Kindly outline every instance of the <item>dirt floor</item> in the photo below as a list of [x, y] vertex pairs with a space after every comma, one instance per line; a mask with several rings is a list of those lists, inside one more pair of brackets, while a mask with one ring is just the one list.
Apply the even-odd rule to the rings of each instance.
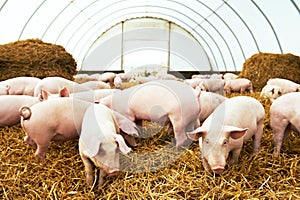
[[252, 139], [246, 143], [241, 153], [238, 164], [234, 166], [228, 166], [222, 175], [216, 176], [211, 176], [205, 172], [199, 157], [200, 153], [198, 143], [194, 142], [190, 147], [179, 155], [166, 147], [175, 136], [167, 134], [166, 127], [161, 127], [153, 123], [143, 122], [143, 130], [145, 134], [159, 132], [154, 136], [146, 139], [138, 138], [138, 148], [127, 155], [121, 157], [120, 162], [122, 171], [118, 176], [106, 178], [102, 188], [90, 188], [86, 186], [84, 165], [78, 153], [78, 140], [59, 144], [52, 142], [46, 158], [43, 162], [38, 163], [34, 155], [35, 150], [23, 141], [25, 134], [20, 125], [0, 128], [0, 154], [0, 199], [7, 199], [300, 199], [300, 169], [299, 165], [300, 155], [300, 139], [299, 134], [293, 132], [284, 142], [280, 157], [273, 157], [272, 132], [269, 125], [269, 110], [270, 102], [259, 98], [259, 92], [250, 95], [260, 100], [265, 107], [266, 117], [263, 137], [260, 151], [257, 155], [252, 155]]

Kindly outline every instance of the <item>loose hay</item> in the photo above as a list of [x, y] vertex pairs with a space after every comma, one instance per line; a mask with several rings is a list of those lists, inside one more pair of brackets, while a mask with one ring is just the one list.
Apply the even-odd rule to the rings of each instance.
[[[259, 98], [259, 92], [252, 94], [246, 94], [261, 100], [266, 110], [265, 128], [260, 151], [257, 155], [252, 155], [252, 141], [247, 142], [242, 150], [238, 164], [227, 168], [223, 175], [214, 177], [207, 174], [202, 166], [199, 156], [200, 152], [196, 141], [176, 159], [169, 156], [156, 154], [147, 157], [147, 161], [136, 160], [137, 154], [142, 153], [148, 154], [157, 151], [170, 144], [174, 136], [167, 133], [167, 126], [162, 127], [154, 123], [143, 121], [143, 131], [145, 138], [148, 133], [155, 135], [151, 138], [138, 139], [138, 148], [126, 156], [121, 156], [121, 163], [123, 171], [118, 176], [106, 178], [104, 185], [101, 189], [86, 187], [84, 166], [78, 153], [78, 140], [66, 142], [62, 145], [52, 142], [46, 158], [42, 163], [37, 163], [34, 154], [34, 149], [22, 141], [25, 134], [20, 125], [0, 128], [1, 165], [0, 182], [0, 198], [5, 199], [264, 199], [300, 199], [300, 193], [299, 147], [300, 139], [298, 134], [292, 133], [284, 142], [279, 159], [272, 156], [273, 149], [272, 138], [272, 132], [269, 125], [269, 113], [270, 102]], [[154, 163], [166, 163], [165, 167], [146, 172], [142, 171]], [[133, 167], [132, 163], [136, 164], [136, 171]], [[241, 94], [233, 94], [229, 97], [235, 96]], [[167, 153], [173, 149], [166, 149]]]
[[283, 54], [261, 53], [257, 53], [247, 59], [243, 65], [242, 70], [238, 77], [242, 77], [247, 78], [252, 81], [253, 86], [256, 91], [260, 91], [265, 85], [270, 78], [283, 78], [291, 80], [297, 83], [300, 83], [300, 57], [292, 54]]
[[71, 54], [68, 53], [62, 46], [44, 42], [38, 39], [30, 39], [26, 40], [18, 41], [2, 45], [0, 45], [0, 81], [20, 76], [29, 76], [41, 78], [58, 75], [67, 79], [73, 80], [73, 75], [77, 74], [76, 67], [77, 64]]

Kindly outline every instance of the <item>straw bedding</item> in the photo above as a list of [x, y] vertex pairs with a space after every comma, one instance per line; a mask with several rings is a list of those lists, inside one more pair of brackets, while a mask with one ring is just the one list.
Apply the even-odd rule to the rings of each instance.
[[[299, 135], [293, 132], [284, 142], [280, 158], [272, 157], [273, 146], [272, 141], [272, 132], [270, 128], [268, 110], [270, 105], [270, 101], [260, 99], [266, 110], [266, 116], [264, 133], [259, 154], [252, 156], [252, 149], [251, 140], [245, 144], [240, 156], [239, 164], [228, 167], [221, 176], [210, 176], [205, 172], [200, 159], [198, 143], [194, 142], [191, 146], [180, 155], [172, 153], [172, 148], [165, 148], [173, 140], [173, 135], [168, 135], [166, 127], [162, 127], [154, 123], [144, 121], [142, 125], [145, 138], [138, 138], [138, 148], [127, 155], [120, 158], [122, 172], [115, 177], [109, 177], [105, 179], [105, 185], [101, 188], [90, 188], [86, 187], [84, 166], [78, 153], [77, 140], [59, 144], [52, 142], [46, 158], [42, 163], [38, 163], [34, 156], [34, 149], [23, 142], [24, 133], [20, 125], [0, 128], [1, 163], [0, 184], [0, 198], [5, 199], [116, 199], [250, 199], [300, 199], [300, 176], [299, 159], [300, 151], [299, 147], [300, 141]], [[259, 93], [255, 92], [252, 96], [259, 99]], [[147, 133], [154, 136], [150, 138], [146, 137]], [[231, 94], [234, 96], [239, 94]]]

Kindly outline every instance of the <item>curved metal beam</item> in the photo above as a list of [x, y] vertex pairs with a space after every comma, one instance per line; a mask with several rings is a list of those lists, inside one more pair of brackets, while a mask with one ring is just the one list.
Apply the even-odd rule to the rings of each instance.
[[[224, 64], [224, 66], [226, 66], [224, 56], [223, 56], [221, 51], [217, 43], [206, 30], [202, 27], [201, 27], [209, 36], [215, 44], [216, 45], [218, 49]], [[165, 13], [158, 13], [161, 15], [169, 16], [174, 19], [174, 18], [181, 22], [188, 27], [190, 27], [191, 29], [194, 27], [192, 27], [181, 20], [175, 17], [170, 15], [166, 15]], [[150, 6], [148, 5], [147, 7], [161, 8], [164, 9], [173, 10], [174, 12], [178, 12], [178, 11], [171, 8], [169, 8], [158, 6]], [[192, 21], [196, 24], [198, 23], [196, 21], [192, 19], [188, 16], [182, 13], [178, 13], [184, 16], [188, 19]], [[119, 11], [128, 9], [132, 8], [141, 7], [145, 7], [143, 6], [135, 6], [133, 7], [129, 7], [120, 9]], [[69, 40], [69, 42], [72, 38], [80, 28], [78, 28], [70, 38]], [[108, 15], [110, 16], [106, 16], [103, 18], [109, 17], [112, 15]], [[222, 37], [225, 43], [226, 43], [225, 39]], [[149, 14], [149, 11], [147, 11], [147, 14]], [[74, 46], [76, 47], [78, 44], [78, 43]], [[220, 33], [219, 31], [219, 35], [221, 35]], [[78, 41], [81, 41], [82, 37], [81, 39]], [[100, 22], [95, 23], [97, 24]], [[102, 17], [101, 21], [103, 19]], [[89, 31], [88, 29], [87, 32]], [[228, 45], [227, 46], [229, 49]], [[143, 14], [142, 12], [141, 14]], [[86, 23], [85, 21], [84, 23]], [[78, 26], [80, 27], [82, 26]], [[198, 32], [197, 34], [199, 34]], [[83, 35], [85, 35], [84, 33]]]
[[[231, 51], [225, 39], [224, 38], [213, 25], [209, 22], [211, 26], [215, 29], [223, 40], [227, 47], [231, 55], [233, 63], [235, 63], [235, 62], [232, 55]], [[109, 8], [109, 7], [121, 2], [123, 1], [117, 1], [119, 2], [115, 2], [112, 4], [108, 4], [110, 5], [103, 8], [91, 16], [92, 17], [96, 15], [101, 12], [101, 11]], [[77, 32], [78, 32], [81, 27], [80, 25], [79, 28], [75, 31], [74, 32], [72, 36], [71, 36], [66, 44], [67, 47], [69, 43]], [[172, 2], [172, 3], [176, 3], [189, 9], [192, 9], [184, 4], [180, 3], [179, 3], [175, 1], [171, 0], [166, 0]], [[223, 55], [222, 54], [220, 50], [220, 48], [218, 48], [224, 64], [225, 68], [226, 68], [225, 60]], [[95, 0], [94, 2], [85, 7], [80, 13], [82, 12], [89, 7], [95, 3]], [[194, 10], [191, 10], [198, 15], [200, 14]], [[218, 45], [217, 44], [212, 37], [211, 38], [218, 47]], [[204, 31], [205, 30], [208, 35], [210, 35], [206, 30], [201, 27]], [[184, 14], [179, 12], [180, 14], [184, 15], [188, 18], [191, 19]], [[178, 12], [178, 11], [173, 9], [173, 11]], [[135, 6], [138, 7], [144, 7], [142, 6]], [[201, 14], [200, 17], [204, 18]], [[128, 7], [124, 9], [130, 8], [131, 7]], [[85, 23], [88, 21], [86, 20], [84, 23]], [[184, 22], [180, 20], [184, 24], [185, 24]], [[195, 20], [194, 22], [197, 24], [197, 23]], [[99, 23], [98, 21], [96, 24]], [[122, 10], [124, 10], [123, 9], [119, 9]], [[73, 17], [72, 21], [74, 19]], [[77, 46], [77, 45], [78, 44], [74, 45]], [[150, 6], [153, 7], [155, 6]], [[157, 7], [159, 7], [158, 5]], [[163, 14], [162, 12], [161, 14]], [[148, 6], [149, 8], [149, 5]]]
[[300, 15], [300, 9], [296, 2], [293, 0], [291, 0], [292, 3]]
[[[182, 3], [176, 2], [177, 3], [182, 6], [187, 8], [194, 12], [194, 13], [199, 15], [202, 18], [208, 23], [209, 23], [210, 26], [213, 27], [213, 28], [218, 34], [220, 36], [227, 47], [228, 50], [231, 56], [232, 61], [233, 61], [235, 67], [235, 62], [230, 48], [229, 47], [229, 46], [225, 39], [215, 26], [206, 18], [198, 12]], [[197, 26], [204, 30], [207, 34], [208, 33], [200, 24], [196, 22]], [[224, 64], [224, 66], [227, 72], [227, 69], [224, 58], [221, 52], [223, 62]], [[173, 0], [165, 0], [168, 1], [174, 2]], [[207, 6], [204, 4], [203, 4], [203, 5]]]
[[[61, 36], [62, 34], [71, 23], [85, 10], [91, 6], [99, 0], [95, 0], [95, 1], [89, 4], [78, 12], [79, 13], [75, 14], [73, 18], [69, 21], [65, 27], [64, 26], [60, 33], [57, 37], [55, 42], [57, 42]], [[70, 2], [73, 3], [74, 3], [75, 0], [73, 1]]]
[[280, 48], [280, 52], [283, 53], [283, 51], [278, 37], [274, 28], [272, 24], [266, 15], [256, 3], [252, 0], [251, 1], [256, 7], [264, 17], [268, 23], [271, 28], [276, 39], [279, 47]]
[[2, 5], [0, 9], [0, 13], [1, 11], [4, 7], [7, 2], [9, 1], [7, 0], [5, 0], [5, 1]]
[[[217, 33], [218, 33], [226, 45], [229, 52], [231, 54], [232, 60], [235, 64], [235, 61], [232, 55], [231, 50], [226, 40], [220, 33], [216, 27], [206, 18], [205, 18], [199, 13], [187, 5], [174, 0], [165, 0], [173, 3], [178, 4], [187, 8], [195, 13], [209, 23], [210, 26], [214, 28]], [[251, 1], [263, 16], [271, 28], [276, 39], [281, 53], [283, 52], [279, 38], [271, 22], [266, 15], [258, 5], [252, 0]], [[195, 0], [200, 4], [211, 10], [225, 25], [229, 30], [235, 38], [239, 45], [241, 51], [245, 59], [245, 55], [242, 47], [239, 41], [234, 32], [226, 22], [214, 11], [208, 6], [204, 3], [198, 0]], [[253, 40], [255, 43], [258, 50], [259, 51], [258, 44], [251, 30], [247, 25], [247, 24], [243, 19], [238, 13], [238, 12], [229, 5], [226, 0], [223, 0], [223, 3], [229, 7], [238, 17], [243, 23], [251, 35]], [[44, 4], [47, 0], [43, 0], [39, 5], [32, 14], [26, 22], [21, 31], [18, 40], [21, 38], [25, 30], [33, 17], [37, 12]], [[71, 23], [86, 9], [87, 9], [91, 6], [97, 2], [97, 0], [95, 0], [75, 15], [63, 29], [58, 36], [56, 40], [57, 41], [68, 26]], [[59, 17], [68, 7], [70, 5], [76, 1], [74, 0], [69, 2], [67, 6], [62, 10], [56, 16], [48, 26], [42, 36], [42, 39], [54, 23]], [[216, 45], [218, 49], [222, 59], [225, 67], [226, 67], [224, 57], [214, 39], [208, 32], [206, 32], [208, 35]], [[294, 0], [289, 0], [294, 6], [297, 10], [299, 14], [300, 12], [298, 6]], [[173, 11], [182, 15], [193, 21], [193, 20], [183, 13], [178, 10], [172, 9], [174, 10]], [[155, 7], [165, 9], [167, 7], [151, 5], [148, 4], [144, 7]], [[176, 17], [162, 13], [158, 13], [156, 14], [168, 16], [172, 19], [176, 19]], [[205, 41], [210, 50], [211, 50], [210, 46], [200, 34], [195, 31], [202, 40]], [[122, 0], [107, 5], [106, 8], [114, 5], [119, 4]], [[7, 0], [1, 5], [0, 12], [8, 1], [8, 0]], [[187, 27], [191, 27], [186, 23], [177, 19], [180, 22]], [[194, 21], [196, 24], [204, 30], [204, 28], [198, 23]], [[99, 11], [94, 14], [94, 15], [98, 15]], [[128, 7], [125, 9], [129, 9], [133, 7]], [[106, 9], [104, 7], [100, 10]], [[173, 10], [169, 8], [167, 9]], [[148, 13], [148, 11], [145, 12]], [[140, 6], [135, 6], [138, 7]]]
[[18, 38], [19, 41], [20, 39], [22, 36], [22, 35], [28, 24], [32, 18], [36, 13], [42, 6], [47, 0], [44, 0], [36, 9], [29, 18], [23, 27], [21, 32]]
[[50, 23], [47, 27], [43, 34], [42, 33], [41, 39], [43, 39], [43, 38], [52, 25], [64, 11], [74, 2], [72, 1], [71, 1], [60, 11]]
[[[206, 44], [210, 50], [211, 53], [213, 57], [216, 64], [218, 63], [209, 44], [206, 41], [200, 34], [196, 32], [197, 35], [202, 38], [202, 39]], [[179, 21], [181, 21], [180, 19], [173, 16], [164, 14], [166, 16], [168, 16]], [[122, 19], [129, 14], [124, 14], [126, 15], [118, 16], [118, 17], [113, 19], [113, 20], [122, 17]], [[100, 37], [96, 37], [98, 38], [90, 45], [89, 49], [91, 49], [91, 48], [98, 39]], [[139, 16], [144, 13], [136, 12], [134, 12]], [[205, 50], [201, 44], [196, 38], [196, 41], [198, 41], [198, 44]], [[162, 13], [155, 12], [157, 13], [152, 12], [152, 14], [157, 14], [161, 15]], [[217, 44], [211, 36], [209, 34], [209, 36], [215, 42], [216, 46]], [[148, 15], [150, 16], [146, 16], [146, 17], [155, 18], [155, 17]], [[190, 28], [192, 28], [191, 26], [187, 24], [186, 26]], [[87, 55], [88, 52], [85, 53], [84, 60]], [[209, 60], [209, 58], [206, 51], [204, 51], [208, 58]], [[78, 44], [78, 41], [77, 44], [76, 43], [75, 48]], [[182, 28], [185, 30], [189, 33], [186, 29]], [[81, 50], [79, 54], [81, 54], [82, 51]], [[98, 30], [102, 28], [101, 26]], [[218, 46], [216, 47], [220, 50]], [[131, 19], [132, 17], [131, 18], [127, 18], [127, 19]], [[102, 25], [105, 26], [106, 26], [106, 24]], [[146, 14], [150, 14], [149, 12]], [[194, 37], [193, 35], [190, 36]], [[81, 36], [84, 37], [84, 36], [85, 35]], [[173, 23], [175, 24], [174, 21]], [[82, 38], [79, 40], [80, 41]], [[211, 68], [212, 70], [212, 65]], [[96, 32], [98, 32], [97, 30]], [[221, 51], [220, 52], [221, 54]]]
[[[235, 61], [232, 54], [232, 53], [228, 44], [225, 39], [220, 33], [216, 27], [208, 20], [204, 18], [204, 17], [194, 10], [186, 5], [173, 0], [165, 0], [174, 3], [176, 3], [189, 9], [193, 11], [193, 12], [201, 17], [211, 25], [218, 33], [224, 42], [228, 49], [231, 56], [232, 60], [234, 64], [236, 70]], [[201, 4], [214, 13], [218, 18], [222, 20], [222, 21], [232, 34], [235, 38], [245, 59], [245, 55], [242, 47], [238, 39], [232, 30], [226, 22], [213, 10], [210, 7], [203, 3], [198, 0], [196, 1]], [[86, 9], [93, 5], [93, 4], [97, 2], [98, 1], [95, 1], [91, 3], [83, 9], [81, 9], [79, 13], [70, 21], [69, 21], [68, 25], [81, 13]], [[102, 10], [106, 9], [111, 6], [112, 6], [121, 2], [122, 1], [118, 1], [111, 4], [100, 10]], [[55, 19], [60, 15], [62, 11], [61, 11], [59, 15], [55, 18], [44, 33], [43, 36], [44, 36], [46, 31], [50, 28], [51, 24], [54, 23]], [[222, 55], [221, 51], [220, 53], [224, 63], [225, 69], [226, 67], [226, 66], [224, 58]], [[75, 31], [68, 41], [67, 44], [67, 46], [71, 39], [77, 31]], [[57, 41], [60, 36], [63, 32], [67, 26], [65, 26], [65, 27], [61, 32], [58, 37], [56, 41]], [[97, 11], [93, 16], [100, 12], [101, 11]], [[68, 5], [69, 5], [74, 2], [72, 0]], [[67, 9], [65, 8], [69, 6], [67, 6], [63, 9]], [[76, 29], [79, 30], [80, 28]], [[200, 24], [197, 25], [200, 26]]]
[[[85, 59], [86, 58], [89, 51], [94, 45], [98, 40], [105, 32], [104, 33], [97, 37], [92, 43], [88, 49], [85, 53], [84, 58], [83, 56], [82, 63], [83, 63]], [[200, 45], [204, 52], [207, 58], [210, 65], [211, 72], [213, 69], [212, 65], [211, 60], [201, 43], [197, 40], [196, 40], [199, 45]], [[208, 47], [212, 55], [215, 62], [216, 64], [217, 62], [217, 61], [210, 46], [209, 45], [200, 34], [199, 36], [201, 37]], [[129, 18], [124, 21], [118, 23], [111, 27], [112, 28], [120, 24], [133, 19], [137, 19], [135, 18]], [[142, 18], [149, 18], [158, 19], [160, 18], [156, 18], [152, 16], [151, 16], [140, 17]], [[174, 24], [182, 28], [182, 27], [177, 24], [173, 22], [172, 23]], [[169, 21], [167, 19], [159, 19], [161, 20]], [[183, 28], [186, 32], [190, 34], [187, 30]], [[82, 51], [80, 51], [79, 54], [80, 55]], [[195, 37], [193, 36], [192, 36], [193, 38]], [[141, 13], [136, 13], [139, 14]], [[123, 15], [122, 17], [124, 17]]]
[[[241, 51], [244, 58], [245, 59], [246, 59], [245, 54], [241, 45], [237, 37], [233, 31], [227, 23], [215, 12], [209, 7], [205, 4], [201, 2], [197, 1], [207, 8], [214, 12], [218, 18], [222, 20], [222, 21], [232, 34], [235, 38], [239, 46]], [[228, 49], [231, 56], [231, 58], [235, 68], [236, 70], [235, 59], [233, 57], [231, 50], [231, 49], [228, 44], [224, 37], [222, 35], [214, 25], [208, 20], [206, 20], [218, 33], [220, 37], [221, 37]], [[180, 4], [180, 5], [185, 7], [191, 10], [198, 15], [205, 19], [204, 17], [194, 10], [189, 7], [188, 7], [184, 4], [176, 2], [174, 3]], [[175, 2], [171, 0], [170, 0], [166, 0], [173, 3]], [[71, 39], [74, 35], [69, 39], [68, 44]], [[224, 64], [226, 69], [226, 65], [224, 62]], [[248, 28], [249, 32], [251, 31]], [[76, 30], [74, 34], [77, 32]], [[96, 15], [97, 13], [93, 14]], [[200, 26], [200, 24], [197, 25]], [[78, 30], [81, 28], [77, 29]], [[116, 1], [115, 3], [117, 3]], [[222, 60], [224, 61], [224, 59]], [[148, 6], [149, 8], [149, 5]]]
[[253, 33], [250, 28], [245, 21], [238, 13], [238, 12], [227, 3], [227, 1], [223, 0], [224, 3], [235, 13], [245, 26], [251, 35], [253, 40], [255, 43], [256, 47], [258, 51], [259, 53], [260, 51], [260, 50], [257, 42]]
[[[223, 22], [230, 31], [232, 35], [233, 35], [237, 42], [244, 58], [245, 60], [246, 58], [244, 51], [240, 42], [238, 38], [234, 32], [230, 27], [223, 19], [224, 18], [221, 18], [219, 14], [216, 12], [220, 7], [217, 8], [217, 10], [214, 10], [212, 9], [202, 2], [198, 1], [200, 3], [208, 9]], [[237, 66], [234, 66], [235, 70], [237, 70], [236, 67]], [[222, 5], [224, 5], [223, 3]]]

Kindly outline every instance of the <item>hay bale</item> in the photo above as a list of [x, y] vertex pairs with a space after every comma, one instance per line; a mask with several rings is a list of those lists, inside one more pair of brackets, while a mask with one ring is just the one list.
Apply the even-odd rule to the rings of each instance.
[[60, 76], [68, 79], [73, 81], [73, 75], [77, 74], [76, 67], [76, 62], [72, 56], [62, 46], [44, 42], [38, 39], [29, 39], [27, 40], [19, 41], [8, 43], [9, 44], [0, 45], [0, 80], [4, 80], [20, 76], [29, 76], [41, 78], [52, 76]]
[[291, 80], [297, 83], [300, 83], [300, 57], [292, 54], [283, 54], [261, 53], [257, 53], [247, 59], [243, 65], [242, 70], [238, 77], [242, 77], [247, 78], [252, 81], [255, 90], [260, 91], [264, 86], [270, 78], [283, 78]]

